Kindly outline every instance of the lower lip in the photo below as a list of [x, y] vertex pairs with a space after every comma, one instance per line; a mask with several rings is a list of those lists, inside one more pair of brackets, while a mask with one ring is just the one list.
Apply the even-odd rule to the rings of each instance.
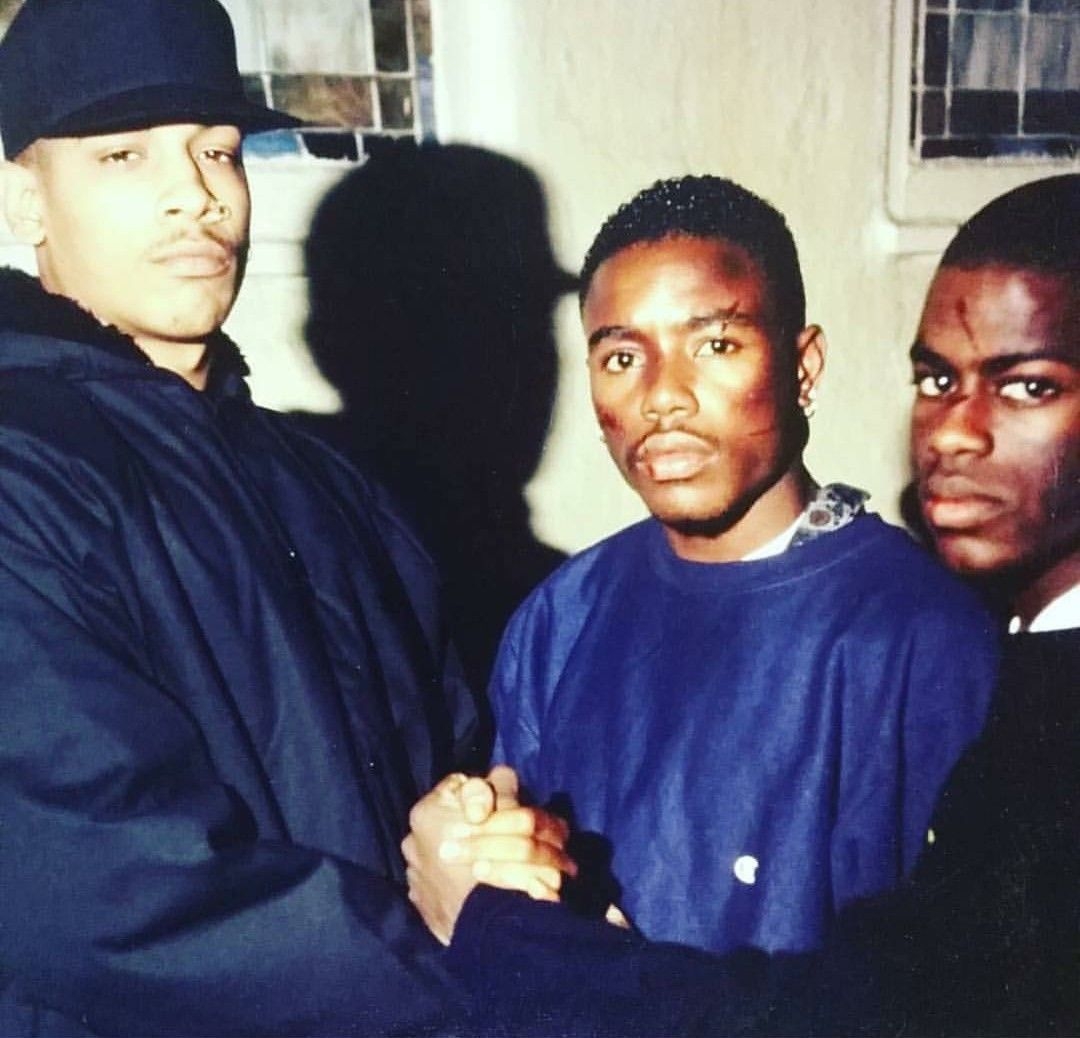
[[638, 467], [643, 469], [654, 482], [665, 482], [691, 479], [702, 471], [709, 462], [709, 455], [696, 451], [678, 451], [647, 455], [638, 462]]
[[940, 499], [930, 498], [924, 505], [924, 513], [928, 524], [936, 529], [947, 530], [965, 530], [978, 526], [993, 518], [998, 509], [997, 503], [991, 499], [974, 497], [974, 498]]

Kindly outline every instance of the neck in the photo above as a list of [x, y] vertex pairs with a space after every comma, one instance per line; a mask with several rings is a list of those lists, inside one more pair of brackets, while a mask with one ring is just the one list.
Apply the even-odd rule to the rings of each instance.
[[205, 389], [209, 370], [209, 350], [204, 342], [168, 342], [136, 336], [134, 340], [156, 367], [171, 371], [180, 377], [195, 389], [201, 391]]
[[1080, 548], [1041, 573], [1035, 578], [1024, 583], [1014, 595], [1011, 604], [1014, 615], [1018, 616], [1025, 627], [1048, 605], [1061, 595], [1080, 583]]
[[673, 525], [665, 523], [665, 531], [669, 544], [676, 555], [688, 561], [709, 563], [738, 561], [779, 535], [799, 518], [816, 487], [800, 460], [776, 482], [747, 506], [733, 515], [729, 513], [714, 520], [682, 522]]

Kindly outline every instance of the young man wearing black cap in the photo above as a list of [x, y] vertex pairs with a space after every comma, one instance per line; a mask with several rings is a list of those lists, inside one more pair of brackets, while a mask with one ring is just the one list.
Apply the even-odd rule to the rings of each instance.
[[[17, 238], [35, 248], [41, 281], [9, 270], [0, 274], [0, 705], [4, 720], [0, 746], [0, 1033], [379, 1033], [452, 1029], [459, 1000], [432, 939], [405, 898], [400, 844], [410, 804], [453, 764], [470, 739], [473, 706], [444, 639], [431, 563], [383, 496], [335, 454], [249, 400], [243, 359], [220, 329], [241, 283], [248, 238], [249, 197], [240, 156], [241, 132], [295, 123], [243, 100], [229, 18], [214, 0], [27, 0], [0, 46], [5, 213]], [[535, 853], [557, 877], [562, 835], [557, 826], [534, 838], [501, 836], [515, 858]]]

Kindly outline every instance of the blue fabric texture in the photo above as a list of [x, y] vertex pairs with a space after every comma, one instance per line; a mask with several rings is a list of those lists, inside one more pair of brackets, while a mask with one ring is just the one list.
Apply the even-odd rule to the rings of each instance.
[[808, 956], [739, 952], [716, 958], [680, 945], [645, 942], [641, 935], [573, 915], [564, 907], [481, 886], [471, 894], [457, 923], [448, 958], [473, 993], [477, 1018], [490, 1034], [587, 1036], [674, 1035], [1080, 1035], [1080, 989], [1075, 980], [1080, 956], [1080, 715], [1075, 706], [1080, 680], [1080, 629], [1008, 638], [1000, 683], [986, 727], [948, 777], [931, 822], [937, 838], [925, 848], [911, 876], [897, 890], [844, 908], [824, 950]]
[[982, 726], [996, 673], [998, 645], [994, 623], [971, 593], [897, 529], [865, 514], [837, 530], [772, 558], [746, 563], [700, 564], [675, 557], [658, 522], [646, 519], [569, 561], [528, 599], [509, 623], [490, 688], [499, 734], [494, 758], [515, 765], [532, 796], [565, 809], [583, 834], [576, 843], [589, 871], [600, 871], [610, 856], [611, 894], [648, 938], [683, 942], [718, 952], [749, 945], [769, 952], [810, 950], [822, 944], [834, 914], [847, 902], [893, 887], [911, 867], [924, 844], [934, 800], [953, 763]]
[[148, 363], [131, 341], [100, 327], [64, 300], [47, 299], [32, 280], [7, 272], [0, 281], [0, 617], [0, 712], [0, 1020], [2, 1033], [263, 1034], [371, 1034], [436, 1029], [452, 1020], [457, 995], [439, 962], [439, 949], [405, 898], [399, 847], [411, 802], [447, 769], [468, 738], [474, 710], [443, 635], [432, 565], [381, 493], [335, 454], [250, 402], [235, 346], [216, 340], [210, 387], [203, 393]]

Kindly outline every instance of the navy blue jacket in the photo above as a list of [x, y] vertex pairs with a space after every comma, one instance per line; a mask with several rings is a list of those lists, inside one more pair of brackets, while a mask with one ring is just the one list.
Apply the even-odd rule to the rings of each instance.
[[0, 618], [0, 1033], [409, 1033], [451, 1026], [458, 996], [438, 960], [438, 948], [404, 896], [399, 848], [411, 803], [448, 769], [470, 734], [474, 709], [444, 638], [433, 567], [386, 500], [339, 456], [249, 400], [241, 357], [223, 336], [214, 342], [210, 384], [202, 394], [147, 360], [129, 339], [102, 327], [68, 301], [44, 295], [35, 280], [9, 272], [0, 276]]

